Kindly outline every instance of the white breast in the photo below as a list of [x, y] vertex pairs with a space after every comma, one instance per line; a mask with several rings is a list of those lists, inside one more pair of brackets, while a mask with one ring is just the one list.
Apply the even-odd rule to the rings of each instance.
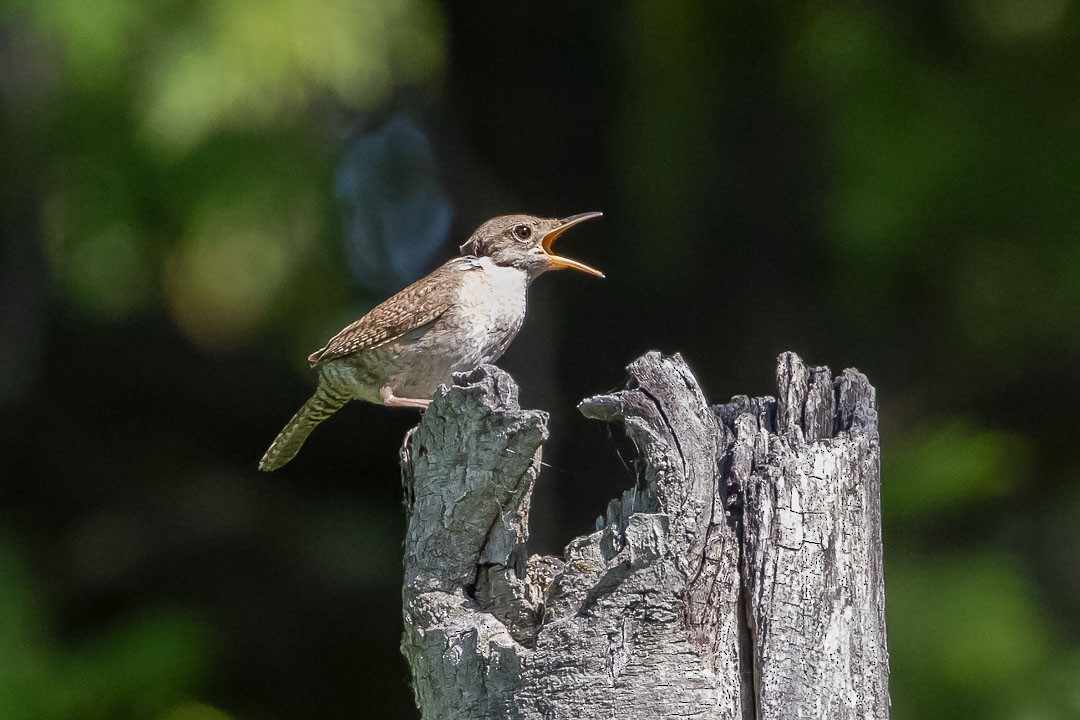
[[484, 363], [495, 362], [509, 346], [524, 322], [528, 279], [524, 272], [497, 266], [488, 259], [463, 258], [459, 260], [470, 267], [461, 269], [455, 301], [445, 313], [421, 334], [408, 333], [400, 339], [364, 353], [373, 360], [362, 368], [356, 363], [351, 364], [352, 372], [369, 371], [372, 377], [352, 381], [366, 393], [357, 396], [378, 403], [378, 388], [389, 385], [400, 398], [429, 398], [439, 384], [452, 385], [452, 373], [470, 371]]
[[466, 281], [462, 286], [455, 319], [462, 333], [462, 365], [474, 367], [482, 363], [493, 362], [502, 355], [521, 328], [525, 317], [528, 280], [526, 273], [515, 269], [496, 265], [487, 257], [474, 261], [479, 270], [467, 273]]

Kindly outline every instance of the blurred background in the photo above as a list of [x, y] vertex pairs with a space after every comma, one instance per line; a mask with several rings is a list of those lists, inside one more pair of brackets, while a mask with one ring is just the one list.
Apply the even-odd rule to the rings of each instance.
[[894, 718], [1080, 718], [1080, 8], [1071, 0], [956, 0], [945, 3], [550, 3], [269, 0], [5, 0], [0, 14], [0, 718], [416, 718], [405, 663], [399, 656], [401, 503], [396, 450], [417, 415], [353, 403], [318, 429], [292, 464], [269, 476], [255, 471], [261, 453], [314, 387], [305, 356], [388, 294], [445, 260], [486, 217], [516, 211], [555, 216], [602, 209], [606, 216], [563, 236], [559, 251], [607, 271], [606, 281], [568, 272], [535, 283], [527, 326], [501, 364], [521, 383], [523, 405], [550, 411], [552, 434], [533, 512], [533, 549], [556, 552], [630, 482], [600, 427], [575, 413], [577, 400], [619, 385], [627, 362], [650, 349], [684, 353], [711, 401], [772, 393], [776, 354], [793, 349], [812, 364], [859, 368], [877, 388], [882, 420], [886, 575]]

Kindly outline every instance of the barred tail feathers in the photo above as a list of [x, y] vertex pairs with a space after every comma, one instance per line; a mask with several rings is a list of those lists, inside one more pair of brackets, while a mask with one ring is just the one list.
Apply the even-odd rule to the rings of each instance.
[[331, 389], [321, 377], [315, 392], [285, 426], [272, 443], [260, 461], [259, 470], [268, 472], [278, 469], [294, 458], [309, 435], [315, 427], [343, 406], [350, 398]]

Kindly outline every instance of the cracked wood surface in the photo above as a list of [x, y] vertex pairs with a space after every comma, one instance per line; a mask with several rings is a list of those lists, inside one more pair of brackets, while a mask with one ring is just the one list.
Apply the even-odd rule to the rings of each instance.
[[793, 353], [781, 355], [777, 370], [778, 398], [739, 398], [711, 408], [682, 358], [650, 353], [630, 364], [624, 389], [584, 400], [579, 408], [588, 417], [618, 425], [634, 447], [635, 486], [609, 504], [594, 533], [572, 540], [561, 558], [526, 556], [528, 509], [547, 429], [546, 414], [519, 409], [514, 381], [499, 369], [485, 365], [437, 397], [401, 450], [407, 512], [402, 650], [412, 669], [414, 692], [424, 718], [438, 718], [888, 718], [888, 697], [881, 561], [877, 419], [873, 389], [862, 375], [849, 369], [834, 381], [827, 368], [809, 368]]

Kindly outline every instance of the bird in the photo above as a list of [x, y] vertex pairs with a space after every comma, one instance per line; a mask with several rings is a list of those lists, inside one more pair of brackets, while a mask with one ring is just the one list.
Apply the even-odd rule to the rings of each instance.
[[525, 319], [528, 286], [539, 276], [551, 270], [574, 269], [603, 279], [602, 271], [552, 252], [553, 241], [569, 229], [585, 221], [603, 216], [601, 212], [586, 212], [559, 219], [520, 214], [498, 216], [483, 223], [460, 248], [460, 254], [386, 300], [334, 336], [326, 345], [307, 358], [319, 375], [315, 391], [274, 440], [258, 464], [261, 471], [274, 471], [293, 459], [313, 429], [352, 399], [395, 407], [426, 409], [439, 385], [452, 386], [454, 373], [466, 372], [499, 359], [521, 329]]

